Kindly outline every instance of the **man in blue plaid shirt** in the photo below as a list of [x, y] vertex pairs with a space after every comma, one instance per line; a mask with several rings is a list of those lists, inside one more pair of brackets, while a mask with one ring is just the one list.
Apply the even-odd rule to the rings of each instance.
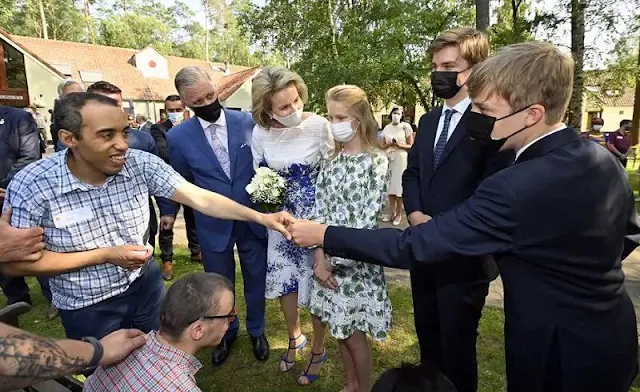
[[2, 266], [5, 273], [24, 276], [39, 275], [56, 276], [50, 280], [54, 304], [58, 308], [67, 336], [76, 339], [88, 336], [100, 338], [120, 328], [137, 328], [145, 332], [158, 329], [160, 305], [164, 292], [164, 286], [145, 234], [149, 221], [149, 195], [167, 198], [195, 209], [204, 214], [222, 219], [252, 221], [289, 235], [283, 225], [293, 219], [287, 213], [263, 214], [218, 194], [204, 190], [186, 181], [160, 158], [139, 150], [128, 149], [126, 116], [113, 99], [93, 93], [76, 93], [62, 99], [57, 105], [53, 120], [61, 129], [60, 137], [69, 148], [28, 166], [15, 176], [7, 190], [4, 209], [12, 208], [11, 225], [20, 228], [40, 226], [44, 229], [45, 249], [40, 260], [9, 263]]

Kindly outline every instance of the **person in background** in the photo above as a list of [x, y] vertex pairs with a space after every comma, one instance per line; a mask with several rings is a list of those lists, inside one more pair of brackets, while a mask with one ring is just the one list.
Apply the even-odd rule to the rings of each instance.
[[[168, 119], [160, 123], [151, 125], [150, 132], [155, 141], [159, 155], [166, 163], [170, 164], [169, 151], [167, 144], [167, 134], [173, 127], [181, 124], [185, 119], [185, 114], [186, 108], [179, 95], [170, 95], [166, 97], [164, 104], [165, 113], [167, 113]], [[189, 206], [177, 206], [177, 210], [172, 207], [168, 210], [164, 208], [164, 204], [159, 204], [160, 210], [160, 216], [170, 216], [174, 218], [178, 212], [180, 207], [183, 207], [183, 215], [185, 223], [186, 234], [192, 262], [202, 262], [202, 257], [196, 231], [194, 212]], [[158, 240], [161, 254], [160, 255], [163, 264], [162, 271], [163, 280], [171, 280], [173, 275], [173, 240], [174, 236], [173, 225], [167, 225], [165, 220], [161, 220], [159, 231]]]
[[[31, 113], [20, 109], [0, 105], [0, 140], [4, 141], [0, 145], [0, 203], [4, 202], [5, 191], [15, 176], [29, 164], [38, 160], [42, 157], [40, 146], [40, 141], [36, 123]], [[0, 285], [6, 297], [8, 305], [20, 302], [32, 303], [28, 285], [23, 277], [10, 276], [0, 273]], [[51, 302], [51, 293], [47, 276], [38, 278], [43, 295], [50, 305], [46, 316], [51, 319], [56, 317], [57, 311], [55, 307]], [[0, 216], [4, 213], [0, 212]]]
[[116, 101], [103, 95], [88, 92], [71, 94], [60, 101], [54, 114], [55, 121], [61, 127], [60, 136], [68, 149], [31, 164], [14, 177], [7, 190], [4, 209], [12, 208], [11, 225], [17, 228], [44, 227], [46, 249], [39, 260], [6, 263], [2, 265], [3, 273], [20, 276], [53, 276], [50, 280], [54, 303], [60, 312], [62, 323], [68, 338], [91, 336], [100, 338], [121, 327], [132, 327], [147, 332], [158, 328], [161, 301], [165, 291], [158, 266], [147, 243], [149, 215], [148, 195], [159, 196], [190, 205], [208, 215], [224, 219], [248, 220], [287, 232], [281, 222], [291, 217], [285, 213], [265, 215], [236, 203], [225, 197], [192, 185], [159, 158], [143, 151], [128, 148], [128, 127], [126, 116]]
[[137, 116], [136, 114], [136, 120], [137, 128], [141, 131], [146, 133], [150, 133], [150, 128], [152, 124], [149, 120], [147, 116], [142, 114], [138, 114]]
[[[266, 67], [253, 80], [252, 95], [253, 118], [256, 125], [253, 131], [251, 145], [254, 169], [264, 165], [282, 174], [289, 185], [283, 208], [296, 215], [306, 217], [310, 214], [314, 204], [316, 180], [322, 159], [328, 155], [334, 146], [328, 122], [325, 118], [303, 110], [309, 94], [306, 85], [299, 75], [283, 67]], [[284, 372], [291, 370], [296, 363], [296, 352], [307, 345], [307, 339], [300, 329], [299, 308], [308, 308], [313, 274], [308, 251], [297, 248], [277, 232], [268, 231], [267, 269], [265, 294], [267, 299], [279, 299], [287, 328], [289, 341], [288, 348], [280, 363], [280, 370]], [[312, 353], [324, 353], [324, 327], [314, 324]]]
[[404, 364], [400, 367], [387, 370], [381, 374], [373, 386], [370, 392], [458, 392], [453, 385], [443, 374], [433, 367], [425, 364], [416, 365]]
[[[83, 92], [84, 88], [81, 83], [71, 79], [65, 79], [59, 84], [57, 88], [57, 92], [59, 97], [54, 104], [54, 110], [58, 100], [67, 96], [72, 93], [79, 92]], [[50, 131], [53, 145], [55, 153], [61, 149], [65, 147], [59, 142], [58, 132], [59, 128], [53, 121], [53, 111], [51, 114], [51, 122]]]
[[607, 135], [607, 141], [606, 146], [620, 161], [622, 165], [626, 168], [627, 164], [627, 157], [631, 149], [632, 142], [630, 133], [632, 128], [632, 120], [621, 120], [619, 129]]
[[409, 150], [413, 144], [414, 138], [414, 133], [411, 127], [408, 123], [402, 121], [403, 117], [403, 108], [394, 108], [391, 112], [391, 117], [392, 121], [382, 130], [382, 136], [381, 147], [386, 151], [389, 158], [389, 166], [390, 174], [389, 179], [388, 198], [389, 216], [384, 216], [382, 220], [386, 222], [392, 221], [393, 225], [397, 226], [402, 222], [404, 209], [402, 198], [402, 176], [407, 167], [407, 155]]
[[127, 119], [128, 120], [128, 124], [131, 130], [138, 130], [138, 124], [135, 119], [134, 116], [130, 115], [129, 115]]
[[[325, 223], [357, 228], [377, 228], [385, 201], [389, 163], [386, 154], [380, 150], [376, 137], [377, 125], [365, 93], [361, 88], [351, 85], [340, 85], [327, 90], [326, 97], [327, 111], [331, 121], [331, 130], [337, 146], [332, 155], [325, 161], [318, 177], [316, 199], [311, 219]], [[379, 341], [385, 340], [391, 327], [392, 305], [387, 292], [383, 268], [367, 264], [357, 260], [334, 257], [326, 257], [322, 249], [315, 249], [314, 254], [314, 273], [316, 278], [312, 284], [310, 308], [314, 325], [321, 322], [322, 328], [314, 328], [314, 343], [317, 338], [316, 331], [324, 333], [324, 328], [328, 325], [331, 335], [337, 339], [346, 379], [345, 392], [369, 391], [372, 366], [371, 351], [367, 336]], [[312, 350], [310, 363], [297, 382], [302, 385], [312, 384], [319, 376], [320, 366], [327, 358], [326, 352]]]
[[411, 117], [407, 116], [405, 116], [404, 121], [411, 126], [412, 129], [414, 133], [414, 140], [415, 138], [415, 133], [417, 133], [418, 129], [416, 125], [411, 119]]
[[161, 113], [160, 114], [160, 118], [158, 122], [156, 123], [158, 124], [164, 122], [168, 120], [168, 116], [167, 113], [163, 113], [165, 112]]
[[234, 289], [230, 281], [221, 275], [210, 273], [192, 273], [177, 280], [169, 289], [162, 303], [159, 330], [148, 333], [145, 345], [133, 352], [122, 361], [112, 366], [100, 366], [85, 382], [83, 391], [88, 392], [121, 391], [152, 391], [201, 392], [196, 383], [195, 375], [202, 366], [196, 356], [201, 350], [215, 346], [221, 341], [230, 324], [236, 317], [234, 302]]
[[591, 119], [592, 125], [591, 129], [581, 134], [582, 137], [597, 143], [606, 148], [607, 143], [607, 139], [606, 135], [603, 131], [604, 124], [604, 120], [601, 118], [595, 117]]
[[[249, 210], [253, 210], [255, 206], [250, 200], [246, 188], [255, 174], [250, 144], [254, 124], [249, 113], [226, 109], [222, 107], [218, 98], [218, 89], [207, 72], [196, 65], [182, 68], [176, 75], [175, 86], [183, 102], [194, 112], [196, 116], [171, 129], [168, 134], [168, 144], [171, 165], [189, 181], [202, 188], [225, 195]], [[247, 307], [247, 329], [255, 359], [265, 361], [269, 355], [269, 344], [265, 334], [265, 308], [266, 232], [263, 226], [231, 220], [195, 212], [196, 228], [202, 252], [202, 259], [205, 272], [216, 272], [235, 282], [235, 265], [234, 248], [237, 247], [244, 280], [245, 300]], [[239, 330], [239, 320], [234, 320], [222, 341], [212, 351], [212, 362], [214, 366], [222, 365], [228, 357]], [[174, 216], [163, 216], [161, 220], [170, 228], [175, 220]]]

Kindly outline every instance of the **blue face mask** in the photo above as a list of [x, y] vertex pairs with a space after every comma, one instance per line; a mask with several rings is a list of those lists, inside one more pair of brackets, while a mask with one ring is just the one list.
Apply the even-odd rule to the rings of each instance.
[[168, 118], [171, 123], [175, 126], [181, 123], [184, 119], [184, 112], [172, 112], [168, 113]]

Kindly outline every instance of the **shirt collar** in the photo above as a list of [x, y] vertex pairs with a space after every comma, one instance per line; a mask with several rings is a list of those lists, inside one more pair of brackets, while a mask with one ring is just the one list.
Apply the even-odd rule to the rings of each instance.
[[[69, 152], [68, 148], [56, 153], [51, 157], [57, 161], [57, 169], [60, 173], [59, 177], [58, 189], [60, 194], [65, 194], [77, 190], [85, 190], [85, 191], [94, 186], [83, 182], [76, 177], [70, 170], [67, 163], [67, 155]], [[105, 184], [111, 181], [116, 176], [122, 176], [126, 178], [132, 177], [125, 159], [125, 163], [121, 171], [114, 176], [111, 176], [106, 179]], [[128, 149], [125, 154], [125, 158], [129, 158], [131, 149]]]
[[536, 138], [528, 143], [524, 146], [519, 149], [516, 153], [515, 160], [517, 161], [520, 156], [524, 151], [537, 142], [546, 137], [562, 130], [566, 129], [568, 127], [564, 124], [560, 124], [562, 125], [558, 128], [553, 130], [543, 135]]
[[462, 114], [464, 114], [468, 108], [471, 104], [471, 98], [467, 97], [454, 106], [450, 107], [445, 103], [443, 107], [442, 113], [441, 115], [445, 114], [446, 110], [452, 109], [456, 112]]
[[201, 362], [194, 356], [174, 347], [165, 344], [159, 341], [157, 337], [157, 332], [153, 331], [147, 335], [147, 341], [144, 347], [157, 356], [161, 357], [170, 362], [173, 362], [186, 368], [192, 376], [195, 375], [202, 366]]
[[219, 117], [216, 121], [212, 123], [205, 120], [199, 117], [197, 117], [201, 125], [203, 130], [206, 130], [211, 124], [215, 124], [218, 127], [226, 127], [226, 117], [224, 109], [222, 109]]

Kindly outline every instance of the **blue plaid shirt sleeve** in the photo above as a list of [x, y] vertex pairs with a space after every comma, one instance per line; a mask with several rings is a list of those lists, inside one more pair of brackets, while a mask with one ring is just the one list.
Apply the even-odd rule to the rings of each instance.
[[145, 153], [143, 161], [143, 170], [149, 192], [153, 196], [171, 199], [179, 186], [187, 181], [169, 165], [160, 158], [154, 155]]
[[28, 171], [18, 173], [10, 183], [7, 189], [6, 197], [4, 202], [3, 211], [10, 207], [12, 209], [11, 220], [11, 226], [18, 228], [28, 228], [42, 225], [42, 220], [44, 213], [44, 208], [38, 204], [38, 196], [34, 194], [31, 187], [35, 186], [37, 190], [37, 182], [35, 177], [31, 175]]

